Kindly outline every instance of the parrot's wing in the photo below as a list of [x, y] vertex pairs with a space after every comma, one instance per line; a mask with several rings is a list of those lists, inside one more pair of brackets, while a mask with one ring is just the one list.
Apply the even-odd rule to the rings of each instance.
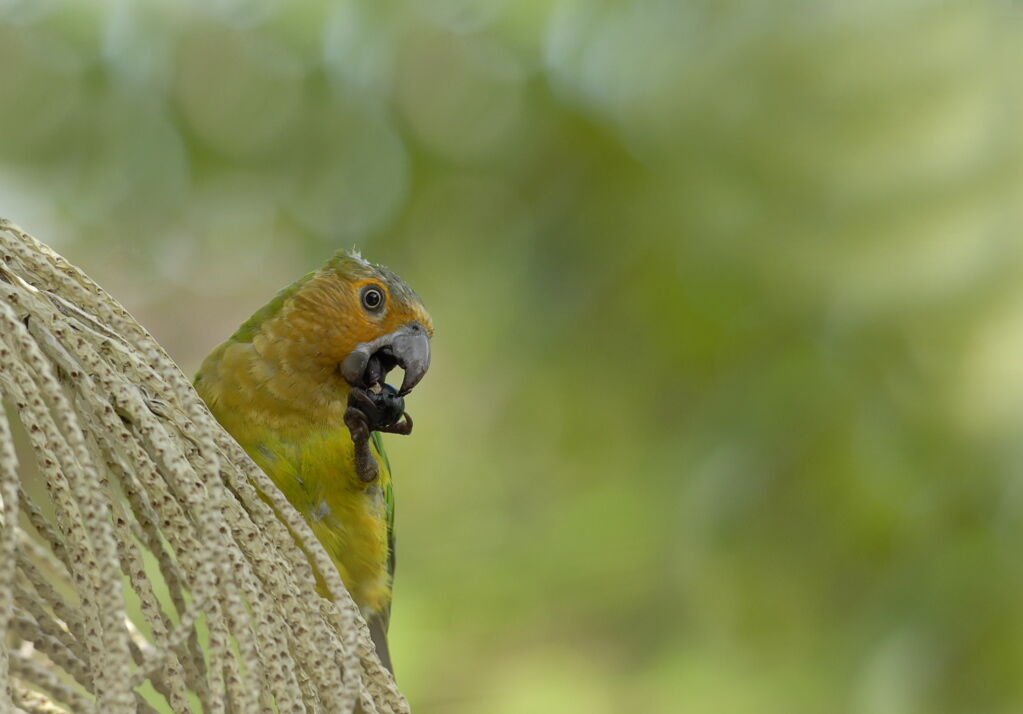
[[387, 528], [389, 558], [388, 563], [388, 575], [393, 578], [396, 560], [395, 551], [395, 536], [394, 532], [395, 518], [395, 501], [393, 487], [393, 474], [389, 460], [383, 446], [383, 441], [380, 433], [373, 431], [371, 435], [374, 447], [382, 460], [387, 472], [392, 476], [387, 482], [384, 491], [384, 499]]
[[[387, 471], [392, 477], [388, 479], [384, 491], [384, 498], [387, 527], [388, 553], [388, 576], [393, 580], [396, 562], [395, 546], [394, 511], [395, 501], [393, 489], [393, 476], [388, 458], [384, 449], [381, 433], [372, 431], [371, 436], [375, 448]], [[389, 624], [390, 612], [390, 600], [382, 611], [371, 614], [367, 621], [379, 657], [386, 668], [393, 673], [386, 636]]]

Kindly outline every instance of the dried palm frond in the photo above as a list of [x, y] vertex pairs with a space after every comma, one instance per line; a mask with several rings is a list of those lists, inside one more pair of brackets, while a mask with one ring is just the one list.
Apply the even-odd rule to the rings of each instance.
[[[302, 518], [214, 419], [166, 352], [118, 303], [74, 266], [8, 221], [0, 220], [0, 394], [7, 408], [0, 410], [0, 622], [5, 646], [0, 648], [0, 710], [35, 712], [348, 712], [408, 712], [407, 703], [376, 657], [363, 620], [328, 557]], [[318, 594], [316, 573], [323, 579], [329, 599]], [[21, 463], [14, 447], [24, 441]]]

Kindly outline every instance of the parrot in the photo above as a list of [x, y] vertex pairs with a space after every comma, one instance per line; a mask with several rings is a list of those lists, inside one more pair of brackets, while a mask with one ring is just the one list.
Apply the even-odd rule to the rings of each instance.
[[[413, 424], [403, 402], [429, 369], [433, 322], [418, 295], [393, 271], [368, 261], [355, 251], [340, 251], [321, 267], [282, 290], [203, 360], [193, 384], [215, 417], [304, 517], [331, 558], [351, 596], [362, 612], [381, 663], [393, 672], [387, 641], [394, 568], [394, 494], [390, 467], [380, 433], [410, 434]], [[405, 372], [399, 388], [386, 383], [388, 372], [397, 367]]]

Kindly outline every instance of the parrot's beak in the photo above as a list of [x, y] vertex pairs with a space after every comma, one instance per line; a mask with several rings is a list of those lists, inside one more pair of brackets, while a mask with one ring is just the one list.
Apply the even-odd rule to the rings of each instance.
[[420, 382], [427, 372], [430, 364], [430, 341], [426, 330], [418, 321], [412, 321], [392, 332], [381, 336], [371, 341], [361, 343], [345, 358], [340, 367], [341, 375], [353, 386], [369, 389], [384, 380], [388, 372], [396, 366], [400, 366], [404, 371], [404, 377], [399, 392], [402, 396], [406, 395]]

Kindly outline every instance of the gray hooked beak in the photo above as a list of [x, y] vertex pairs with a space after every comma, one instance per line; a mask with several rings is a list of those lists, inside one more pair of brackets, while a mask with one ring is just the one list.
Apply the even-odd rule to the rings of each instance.
[[340, 370], [343, 377], [353, 386], [368, 388], [384, 380], [388, 372], [396, 366], [404, 368], [404, 378], [398, 394], [405, 396], [424, 378], [430, 363], [430, 342], [425, 328], [414, 320], [392, 332], [367, 342], [360, 343], [341, 363]]

